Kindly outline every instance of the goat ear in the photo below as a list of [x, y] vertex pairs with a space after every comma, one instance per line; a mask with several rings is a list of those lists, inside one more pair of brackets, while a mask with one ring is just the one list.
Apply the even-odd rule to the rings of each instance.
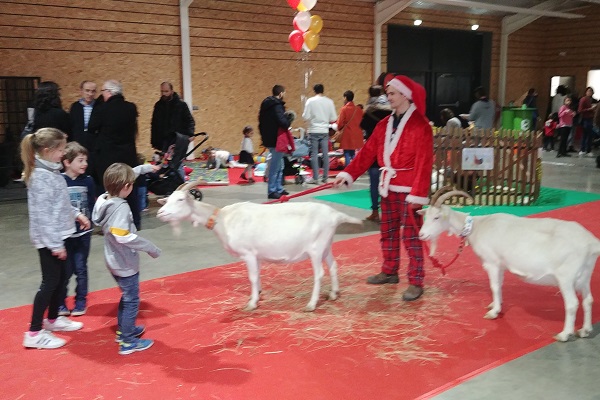
[[416, 213], [422, 216], [426, 214], [426, 210], [422, 209], [418, 210], [417, 209]]
[[162, 205], [166, 204], [166, 198], [161, 198], [157, 199], [157, 202]]

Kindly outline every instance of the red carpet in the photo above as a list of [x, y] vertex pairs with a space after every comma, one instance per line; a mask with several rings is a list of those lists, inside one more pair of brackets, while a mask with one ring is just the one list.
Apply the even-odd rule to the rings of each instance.
[[[312, 286], [312, 272], [308, 262], [290, 266], [267, 264], [262, 271], [263, 292], [258, 311], [248, 313], [240, 311], [250, 294], [244, 265], [240, 263], [154, 280], [142, 283], [142, 302], [139, 321], [148, 327], [146, 336], [156, 340], [154, 347], [144, 352], [119, 356], [114, 338], [116, 306], [120, 295], [115, 288], [91, 293], [89, 313], [78, 320], [85, 322], [84, 330], [58, 335], [71, 339], [66, 346], [57, 350], [26, 350], [21, 347], [22, 335], [30, 318], [31, 306], [0, 310], [0, 329], [3, 347], [0, 357], [0, 372], [4, 378], [1, 397], [11, 399], [55, 398], [116, 399], [303, 399], [403, 399], [426, 398], [471, 376], [552, 342], [552, 335], [561, 330], [564, 316], [562, 297], [556, 288], [527, 285], [507, 273], [504, 286], [504, 309], [501, 318], [491, 321], [482, 318], [491, 299], [487, 278], [469, 247], [449, 269], [445, 277], [429, 267], [425, 297], [414, 303], [403, 303], [400, 296], [406, 284], [376, 287], [363, 284], [366, 276], [379, 271], [378, 235], [337, 242], [333, 247], [339, 264], [341, 296], [334, 302], [323, 299], [330, 283], [328, 277], [324, 278], [323, 297], [314, 313], [302, 313]], [[599, 217], [600, 201], [550, 212], [544, 215], [579, 221], [600, 237]], [[457, 245], [456, 238], [444, 238], [440, 246], [442, 261], [453, 256]], [[597, 272], [593, 275], [592, 290], [597, 297], [600, 292], [600, 279]], [[593, 321], [600, 321], [600, 308], [595, 306]], [[582, 317], [579, 311], [576, 329], [580, 328]]]

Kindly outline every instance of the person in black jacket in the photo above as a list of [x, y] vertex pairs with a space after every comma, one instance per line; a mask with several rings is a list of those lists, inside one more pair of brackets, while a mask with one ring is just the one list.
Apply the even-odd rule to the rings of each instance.
[[56, 128], [67, 134], [67, 141], [73, 140], [71, 133], [71, 123], [68, 113], [62, 109], [62, 104], [60, 96], [60, 88], [54, 81], [45, 81], [40, 83], [35, 93], [34, 102], [34, 122], [33, 131], [47, 127]]
[[151, 123], [151, 143], [152, 147], [163, 152], [167, 151], [169, 146], [175, 142], [175, 133], [179, 133], [190, 137], [190, 141], [195, 130], [195, 122], [187, 104], [181, 100], [179, 96], [173, 89], [173, 85], [169, 82], [164, 82], [160, 84], [161, 96], [160, 100], [155, 103]]
[[94, 180], [96, 184], [101, 183], [102, 179], [97, 177], [95, 173], [95, 167], [93, 161], [94, 140], [95, 136], [90, 133], [88, 129], [89, 122], [94, 108], [98, 103], [96, 99], [97, 87], [96, 83], [89, 81], [84, 81], [80, 84], [81, 94], [81, 98], [72, 104], [70, 108], [69, 114], [71, 121], [72, 136], [73, 140], [85, 147], [88, 152], [88, 173]]
[[[136, 138], [138, 130], [138, 113], [136, 104], [126, 101], [122, 93], [122, 84], [115, 80], [109, 80], [103, 83], [101, 92], [104, 102], [95, 108], [88, 125], [88, 131], [96, 136], [94, 149], [95, 167], [96, 173], [101, 182], [107, 168], [114, 163], [123, 163], [133, 167], [137, 166]], [[141, 227], [141, 218], [136, 183], [127, 200], [132, 212], [134, 223], [139, 231]], [[101, 185], [99, 195], [105, 191]]]
[[279, 199], [282, 195], [286, 195], [289, 193], [283, 189], [282, 180], [283, 182], [283, 153], [276, 151], [276, 145], [278, 133], [280, 129], [286, 130], [290, 127], [290, 123], [288, 119], [285, 115], [285, 103], [283, 99], [285, 95], [285, 88], [280, 85], [275, 85], [272, 90], [272, 96], [265, 98], [261, 104], [258, 118], [259, 120], [259, 129], [263, 146], [269, 149], [271, 156], [269, 167], [268, 180], [268, 199]]

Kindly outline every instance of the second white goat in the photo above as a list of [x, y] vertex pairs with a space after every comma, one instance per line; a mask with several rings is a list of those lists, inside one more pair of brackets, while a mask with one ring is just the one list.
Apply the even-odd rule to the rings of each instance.
[[529, 283], [558, 286], [563, 298], [565, 310], [565, 318], [563, 330], [554, 337], [559, 341], [566, 341], [573, 334], [576, 315], [579, 304], [576, 292], [581, 292], [584, 315], [583, 327], [577, 332], [580, 337], [588, 337], [592, 331], [592, 307], [593, 299], [590, 288], [590, 281], [597, 259], [600, 254], [600, 240], [578, 223], [549, 218], [526, 218], [500, 213], [483, 216], [473, 216], [454, 210], [442, 203], [450, 197], [458, 195], [470, 198], [467, 193], [455, 190], [439, 196], [440, 192], [434, 195], [429, 208], [420, 211], [425, 217], [425, 221], [420, 231], [419, 239], [432, 241], [431, 253], [435, 252], [435, 243], [439, 235], [445, 231], [458, 236], [464, 236], [482, 262], [484, 268], [488, 274], [493, 300], [484, 318], [495, 319], [501, 311], [503, 274], [506, 269]]
[[251, 297], [244, 310], [250, 311], [257, 308], [261, 288], [260, 275], [260, 262], [291, 263], [311, 259], [314, 275], [313, 291], [305, 310], [313, 311], [316, 307], [320, 291], [321, 281], [324, 275], [323, 260], [327, 264], [331, 280], [330, 300], [336, 300], [339, 290], [336, 261], [332, 253], [333, 239], [337, 226], [343, 223], [362, 224], [361, 220], [351, 217], [324, 204], [310, 202], [274, 204], [237, 203], [220, 208], [194, 199], [188, 192], [189, 184], [171, 194], [157, 213], [158, 219], [170, 223], [177, 232], [180, 221], [190, 220], [194, 226], [203, 225], [215, 233], [227, 251], [245, 261], [251, 285]]

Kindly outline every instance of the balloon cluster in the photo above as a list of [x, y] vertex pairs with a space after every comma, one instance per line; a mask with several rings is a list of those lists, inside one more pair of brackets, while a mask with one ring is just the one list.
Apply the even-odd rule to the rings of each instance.
[[311, 15], [309, 11], [316, 5], [317, 0], [286, 0], [290, 7], [299, 11], [293, 19], [293, 25], [294, 29], [290, 34], [288, 40], [293, 50], [296, 52], [303, 50], [307, 52], [313, 51], [318, 46], [320, 37], [319, 34], [323, 27], [323, 21], [321, 17], [317, 15]]

